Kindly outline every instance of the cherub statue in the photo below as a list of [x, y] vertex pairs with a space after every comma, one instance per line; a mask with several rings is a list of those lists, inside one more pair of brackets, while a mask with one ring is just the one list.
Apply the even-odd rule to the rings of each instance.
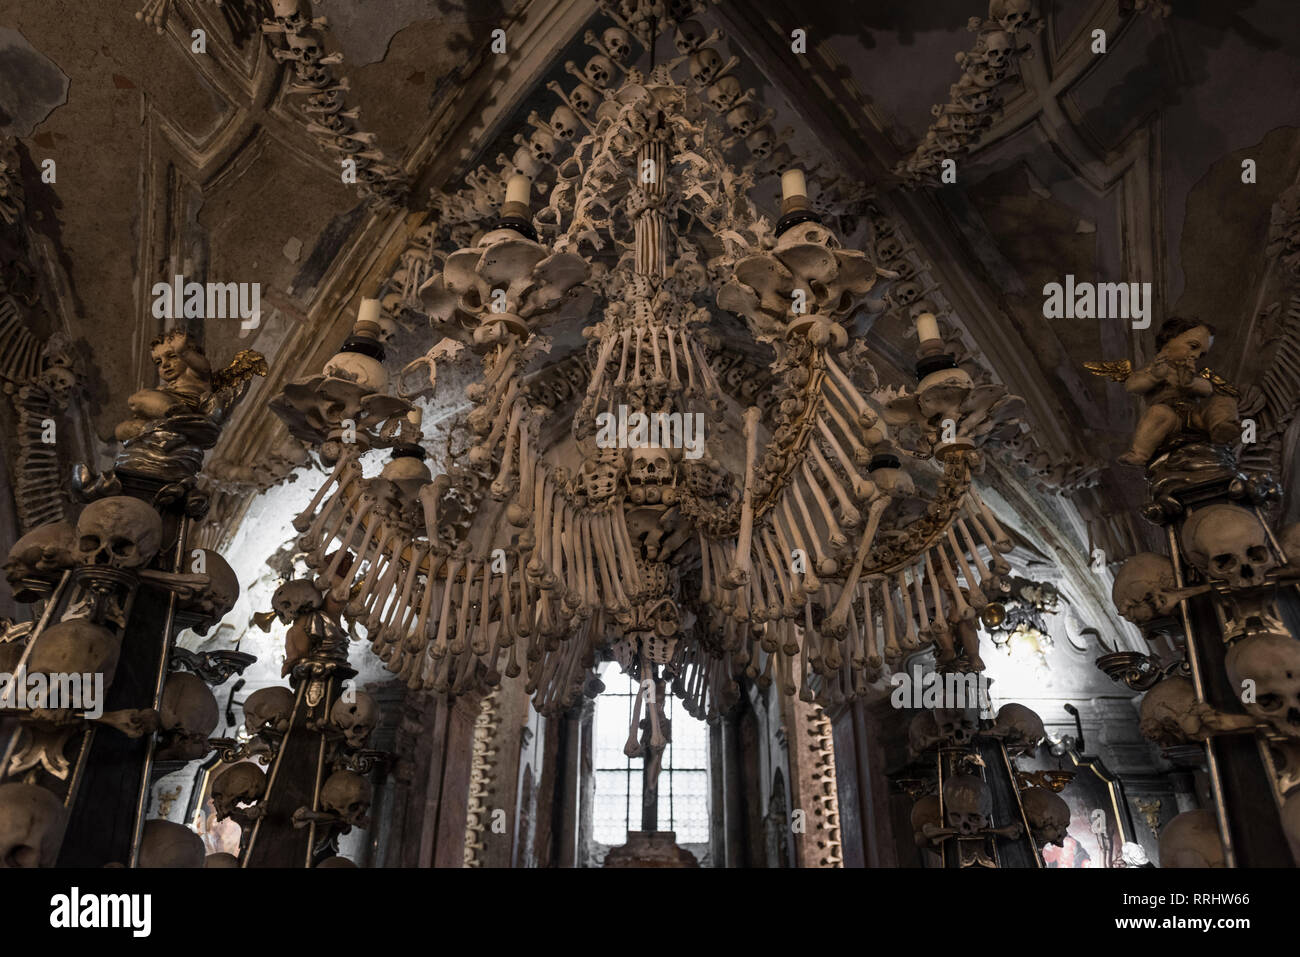
[[1145, 397], [1145, 409], [1134, 432], [1130, 449], [1118, 458], [1119, 463], [1134, 466], [1145, 466], [1164, 442], [1184, 428], [1204, 432], [1216, 444], [1228, 444], [1240, 435], [1237, 411], [1237, 391], [1208, 368], [1197, 369], [1197, 363], [1211, 347], [1215, 333], [1213, 326], [1195, 319], [1173, 316], [1163, 323], [1157, 335], [1158, 352], [1153, 362], [1134, 372], [1128, 360], [1084, 363], [1090, 372], [1125, 382], [1126, 391]]
[[[268, 370], [265, 358], [253, 350], [240, 351], [224, 369], [213, 370], [201, 347], [180, 330], [170, 330], [152, 341], [149, 347], [161, 381], [157, 387], [136, 391], [127, 402], [133, 416], [116, 426], [115, 436], [122, 444], [114, 469], [149, 475], [169, 482], [168, 489], [183, 491], [192, 486], [194, 477], [201, 467], [205, 449], [213, 448], [231, 411], [248, 390], [252, 376], [265, 376]], [[96, 478], [82, 465], [74, 472], [74, 484], [85, 494], [111, 487], [117, 478], [110, 472]]]
[[161, 380], [160, 387], [139, 390], [128, 399], [128, 406], [135, 416], [119, 424], [115, 430], [116, 439], [123, 442], [138, 436], [146, 430], [150, 422], [162, 418], [175, 411], [191, 411], [197, 409], [203, 399], [213, 391], [211, 365], [200, 347], [190, 342], [188, 335], [172, 329], [150, 343], [150, 353]]

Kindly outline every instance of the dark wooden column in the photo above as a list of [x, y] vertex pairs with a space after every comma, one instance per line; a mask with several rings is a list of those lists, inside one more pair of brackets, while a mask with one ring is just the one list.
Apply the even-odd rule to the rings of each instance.
[[891, 819], [888, 785], [882, 751], [872, 743], [879, 740], [879, 718], [859, 700], [847, 704], [829, 715], [832, 721], [840, 811], [841, 839], [845, 867], [897, 867], [898, 863]]

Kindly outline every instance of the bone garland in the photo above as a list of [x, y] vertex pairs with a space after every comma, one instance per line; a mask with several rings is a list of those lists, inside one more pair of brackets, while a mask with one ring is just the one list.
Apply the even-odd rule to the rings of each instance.
[[312, 524], [312, 518], [324, 500], [326, 495], [337, 484], [341, 493], [347, 484], [360, 478], [360, 470], [353, 453], [347, 450], [339, 458], [334, 468], [303, 511], [292, 520], [293, 527], [300, 533], [306, 533]]
[[966, 491], [970, 501], [975, 505], [987, 526], [991, 530], [996, 551], [1004, 554], [1012, 550], [1013, 545], [1009, 537], [1005, 534], [991, 511], [974, 490], [974, 486], [970, 486]]
[[517, 472], [513, 463], [516, 442], [520, 440], [519, 431], [525, 404], [521, 401], [513, 404], [509, 424], [506, 428], [506, 445], [502, 455], [499, 471], [491, 486], [491, 494], [499, 501], [504, 500], [509, 494], [512, 488], [512, 475], [522, 473], [522, 458]]
[[962, 538], [979, 574], [979, 588], [986, 595], [995, 594], [997, 589], [995, 577], [984, 562], [977, 545], [972, 535], [965, 519], [959, 516], [955, 522], [955, 526], [960, 530]]
[[905, 626], [905, 633], [902, 640], [902, 648], [909, 652], [917, 649], [920, 645], [916, 630], [916, 624], [913, 613], [911, 594], [906, 581], [905, 572], [901, 569], [897, 574], [896, 582], [903, 606], [903, 618]]
[[[817, 575], [833, 575], [839, 566], [835, 559], [828, 558], [810, 514], [796, 479], [787, 486], [787, 494], [781, 505], [785, 520], [796, 543], [802, 549], [809, 572], [803, 577], [807, 590], [814, 592], [820, 588], [820, 583], [813, 585]], [[794, 497], [794, 504], [798, 507], [804, 525], [798, 524], [790, 514], [789, 497]], [[810, 540], [814, 543], [811, 552], [807, 544]], [[807, 531], [807, 537], [803, 536]]]
[[[375, 135], [357, 131], [354, 125], [358, 110], [354, 108], [345, 112], [340, 91], [349, 89], [346, 78], [336, 80], [328, 66], [342, 62], [342, 54], [324, 55], [322, 30], [328, 25], [324, 17], [309, 20], [297, 3], [277, 5], [276, 17], [263, 21], [262, 28], [270, 51], [279, 62], [292, 61], [296, 83], [289, 86], [289, 92], [310, 94], [306, 110], [321, 113], [320, 123], [305, 123], [307, 129], [315, 135], [321, 148], [342, 154], [352, 163], [353, 181], [358, 185], [358, 195], [381, 208], [389, 208], [405, 201], [410, 185], [406, 175], [383, 152], [373, 148]], [[170, 5], [173, 0], [148, 0], [146, 8], [163, 3]], [[278, 47], [271, 40], [276, 34], [283, 37], [286, 46]], [[293, 10], [287, 14], [280, 11], [280, 6]]]
[[950, 88], [950, 102], [934, 106], [931, 112], [937, 118], [911, 156], [899, 162], [894, 171], [911, 187], [942, 185], [942, 167], [965, 150], [972, 149], [981, 132], [990, 126], [1001, 113], [1002, 99], [996, 88], [1015, 81], [1019, 57], [1032, 55], [1030, 45], [1020, 45], [1030, 31], [1039, 32], [1043, 27], [1043, 19], [1024, 16], [993, 18], [992, 13], [999, 0], [991, 0], [989, 21], [972, 18], [969, 28], [980, 33], [971, 53], [958, 53], [957, 61], [965, 71], [960, 81]]
[[990, 558], [989, 564], [992, 572], [999, 577], [1006, 574], [1010, 571], [1010, 566], [999, 552], [994, 541], [982, 524], [975, 508], [968, 498], [965, 503], [966, 509], [966, 518], [975, 529], [980, 539], [989, 550]]
[[754, 496], [755, 462], [757, 450], [757, 433], [759, 410], [752, 406], [746, 410], [744, 418], [744, 428], [746, 441], [745, 477], [742, 504], [741, 529], [737, 544], [737, 563], [728, 573], [727, 580], [733, 588], [742, 585], [748, 581], [750, 568], [750, 547], [754, 517]]
[[[833, 553], [838, 553], [847, 547], [849, 540], [843, 531], [820, 486], [813, 476], [806, 460], [801, 465], [802, 476], [815, 501], [829, 531], [829, 550]], [[819, 572], [832, 575], [833, 571], [829, 565], [824, 568], [819, 566]]]
[[839, 599], [824, 625], [824, 632], [837, 637], [843, 635], [848, 608], [868, 554], [871, 550], [883, 511], [887, 508], [891, 500], [888, 496], [881, 495], [870, 506], [866, 529], [862, 537], [854, 563], [848, 575]]
[[895, 608], [888, 578], [880, 580], [881, 597], [884, 609], [885, 629], [885, 643], [884, 656], [885, 660], [891, 667], [902, 660], [902, 650], [898, 643], [895, 622]]
[[825, 476], [840, 507], [840, 515], [843, 526], [851, 530], [857, 528], [861, 523], [861, 515], [859, 511], [852, 503], [834, 471], [826, 461], [816, 441], [809, 442], [809, 449], [821, 472]]
[[340, 487], [337, 493], [329, 498], [307, 530], [298, 539], [298, 547], [308, 552], [307, 561], [310, 567], [316, 567], [322, 562], [330, 544], [349, 517], [351, 510], [359, 504], [368, 491], [364, 483], [359, 480]]
[[948, 628], [947, 616], [945, 615], [939, 586], [930, 552], [926, 551], [924, 559], [927, 579], [930, 584], [934, 606], [934, 614], [932, 620], [932, 635], [938, 647], [936, 654], [936, 663], [942, 665], [951, 662], [955, 656], [952, 638]]
[[977, 610], [987, 606], [988, 600], [979, 587], [969, 565], [966, 561], [964, 551], [959, 544], [953, 527], [950, 525], [947, 530], [946, 536], [956, 564], [967, 584], [967, 600], [971, 606]]

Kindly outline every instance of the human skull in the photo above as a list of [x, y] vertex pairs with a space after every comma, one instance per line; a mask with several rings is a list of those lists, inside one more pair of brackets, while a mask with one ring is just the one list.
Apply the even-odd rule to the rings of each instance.
[[628, 472], [628, 480], [630, 485], [665, 484], [671, 482], [672, 476], [671, 458], [667, 450], [655, 447], [640, 447], [631, 450]]
[[535, 179], [542, 172], [542, 167], [533, 155], [530, 146], [525, 145], [518, 148], [512, 156], [512, 164], [516, 173], [527, 176], [531, 179]]
[[1135, 555], [1124, 563], [1117, 573], [1112, 588], [1112, 601], [1120, 615], [1135, 624], [1142, 624], [1156, 618], [1170, 614], [1178, 602], [1181, 593], [1176, 590], [1174, 568], [1167, 557], [1152, 552], [1143, 552]]
[[970, 742], [978, 730], [978, 709], [974, 707], [967, 708], [934, 708], [934, 718], [937, 730], [941, 738], [949, 740], [959, 745], [964, 745]]
[[257, 734], [269, 726], [270, 730], [281, 733], [288, 729], [295, 702], [294, 694], [290, 689], [276, 685], [262, 688], [250, 694], [243, 704], [245, 730], [251, 735]]
[[727, 114], [726, 121], [732, 133], [737, 136], [745, 138], [753, 129], [758, 117], [752, 106], [748, 104], [741, 104]]
[[208, 549], [198, 549], [203, 554], [202, 563], [203, 573], [209, 576], [210, 584], [185, 607], [202, 615], [204, 620], [192, 626], [198, 634], [203, 635], [233, 608], [238, 599], [241, 590], [237, 576], [227, 561], [218, 552]]
[[342, 732], [349, 747], [357, 749], [364, 747], [379, 718], [379, 709], [372, 696], [363, 691], [357, 691], [351, 701], [342, 697], [331, 707], [330, 722], [335, 728]]
[[609, 86], [614, 74], [614, 65], [608, 57], [599, 54], [589, 59], [583, 70], [583, 74], [591, 85], [599, 89], [604, 89]]
[[272, 598], [272, 607], [280, 621], [285, 624], [291, 624], [300, 617], [320, 608], [323, 600], [322, 594], [309, 579], [294, 579], [279, 585]]
[[218, 820], [225, 820], [242, 805], [250, 805], [260, 801], [265, 796], [267, 785], [267, 774], [253, 762], [244, 761], [225, 768], [213, 781], [211, 789], [211, 796]]
[[[1006, 68], [997, 68], [986, 62], [972, 61], [966, 71], [972, 82], [977, 86], [983, 88], [992, 88], [1004, 80], [1007, 74]], [[950, 140], [942, 144], [946, 149], [955, 150], [961, 145]]]
[[937, 829], [942, 827], [940, 801], [938, 795], [925, 795], [916, 801], [911, 811], [910, 820], [916, 845], [920, 847], [927, 847], [931, 845], [931, 838], [925, 832], [927, 828]]
[[756, 159], [764, 159], [771, 154], [774, 142], [771, 127], [763, 126], [751, 133], [745, 140], [746, 145]]
[[565, 141], [573, 140], [579, 131], [580, 121], [576, 113], [568, 107], [561, 105], [554, 110], [551, 116], [550, 125], [556, 137]]
[[932, 748], [940, 739], [933, 710], [925, 709], [914, 715], [909, 724], [908, 741], [908, 749], [910, 756], [914, 759]]
[[1029, 787], [1020, 792], [1020, 800], [1035, 843], [1040, 847], [1050, 843], [1062, 848], [1070, 820], [1070, 810], [1067, 802], [1050, 789], [1039, 787]]
[[1008, 68], [1014, 45], [1011, 36], [1003, 31], [993, 31], [985, 36], [984, 44], [985, 48], [985, 59], [988, 65], [994, 69], [1003, 70]]
[[693, 79], [702, 86], [706, 86], [712, 83], [714, 78], [724, 65], [721, 55], [714, 49], [710, 47], [705, 47], [697, 50], [691, 55], [690, 64], [690, 72]]
[[993, 91], [985, 89], [979, 89], [966, 92], [960, 98], [961, 104], [968, 110], [976, 114], [984, 113], [996, 107], [997, 96]]
[[76, 387], [78, 382], [77, 375], [73, 370], [65, 365], [54, 364], [48, 367], [41, 375], [39, 383], [46, 388], [57, 404], [61, 405], [66, 404], [72, 392]]
[[212, 751], [208, 739], [215, 729], [219, 719], [219, 709], [211, 689], [200, 677], [187, 672], [173, 672], [167, 678], [163, 693], [160, 715], [160, 725], [165, 741], [157, 753], [161, 760], [194, 760]]
[[579, 84], [570, 93], [569, 102], [576, 111], [583, 115], [587, 115], [598, 101], [598, 96], [595, 90], [585, 84]]
[[53, 581], [62, 571], [75, 563], [76, 535], [74, 527], [68, 522], [54, 522], [36, 528], [24, 535], [13, 545], [3, 566], [6, 579], [15, 593], [14, 597], [20, 601], [36, 600], [40, 593], [30, 591], [19, 584], [24, 579]]
[[1161, 868], [1221, 868], [1225, 866], [1224, 856], [1214, 812], [1203, 808], [1182, 812], [1162, 828], [1159, 834], [1159, 855]]
[[1287, 635], [1266, 633], [1249, 636], [1238, 641], [1228, 651], [1225, 664], [1234, 695], [1243, 696], [1248, 680], [1253, 682], [1253, 700], [1243, 700], [1244, 707], [1251, 716], [1270, 725], [1281, 734], [1300, 739], [1300, 641]]
[[325, 782], [321, 791], [321, 803], [326, 810], [339, 816], [346, 824], [363, 828], [367, 826], [365, 816], [371, 804], [372, 796], [370, 784], [363, 776], [351, 771], [341, 770], [333, 773]]
[[683, 56], [691, 54], [698, 50], [707, 38], [707, 32], [702, 24], [697, 20], [691, 19], [681, 22], [676, 29], [674, 41], [678, 53]]
[[535, 159], [540, 163], [549, 163], [555, 154], [556, 146], [555, 137], [543, 130], [536, 130], [529, 140], [528, 145]]
[[993, 732], [1000, 737], [1008, 748], [1017, 751], [1033, 751], [1045, 736], [1044, 725], [1039, 715], [1031, 709], [1015, 702], [1002, 705], [994, 719]]
[[1006, 31], [1013, 33], [1027, 24], [1031, 15], [1031, 0], [990, 0], [989, 15], [991, 19], [997, 20]]
[[[81, 618], [61, 621], [46, 628], [35, 638], [26, 666], [28, 674], [103, 675], [104, 690], [111, 686], [120, 655], [121, 639], [106, 628]], [[60, 724], [71, 719], [73, 712], [67, 708], [54, 711], [38, 710], [41, 717]]]
[[959, 774], [948, 779], [943, 786], [943, 802], [949, 825], [964, 836], [973, 835], [990, 827], [992, 810], [992, 796], [986, 783], [977, 776], [966, 774]]
[[158, 552], [162, 541], [162, 521], [156, 510], [144, 501], [128, 496], [112, 496], [97, 500], [86, 506], [78, 518], [76, 525], [77, 538], [76, 553], [79, 563], [90, 565], [106, 565], [113, 568], [132, 569], [147, 565]]
[[603, 32], [602, 39], [605, 48], [610, 58], [619, 63], [625, 63], [631, 53], [631, 45], [628, 33], [620, 27], [610, 27]]
[[304, 30], [297, 32], [289, 32], [285, 35], [289, 48], [297, 55], [296, 59], [307, 65], [317, 64], [324, 55], [323, 41], [319, 34], [310, 30]]
[[11, 782], [0, 784], [0, 868], [20, 868], [53, 867], [66, 821], [66, 810], [57, 796], [48, 790], [32, 784]]
[[710, 105], [720, 113], [727, 111], [738, 101], [743, 93], [743, 89], [736, 77], [729, 75], [720, 78], [708, 87], [707, 94]]
[[145, 822], [139, 852], [139, 868], [174, 868], [178, 867], [201, 868], [205, 865], [206, 849], [201, 838], [184, 825], [161, 819], [154, 819]]
[[1196, 511], [1184, 524], [1181, 537], [1183, 549], [1188, 561], [1209, 577], [1225, 581], [1233, 588], [1248, 588], [1264, 584], [1265, 577], [1276, 564], [1265, 530], [1253, 512], [1235, 505], [1215, 504]]
[[908, 306], [919, 297], [922, 291], [920, 285], [912, 281], [906, 281], [895, 284], [888, 295], [892, 301], [902, 306]]
[[888, 262], [895, 259], [903, 253], [903, 242], [896, 236], [886, 236], [878, 241], [876, 245], [876, 256], [879, 262]]

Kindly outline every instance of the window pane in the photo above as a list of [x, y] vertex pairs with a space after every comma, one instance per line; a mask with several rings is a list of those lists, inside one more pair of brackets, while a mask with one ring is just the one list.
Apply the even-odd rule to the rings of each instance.
[[[628, 830], [640, 830], [643, 781], [643, 758], [628, 759], [623, 750], [627, 742], [638, 684], [609, 666], [601, 675], [608, 689], [596, 699], [594, 725], [595, 799], [593, 809], [593, 840], [603, 844], [617, 845], [625, 843]], [[700, 843], [708, 841], [709, 826], [708, 789], [708, 735], [706, 725], [688, 715], [675, 699], [669, 698], [664, 709], [671, 724], [673, 740], [664, 754], [659, 782], [658, 829], [675, 830], [680, 843]], [[642, 701], [641, 719], [649, 717], [649, 703]]]

